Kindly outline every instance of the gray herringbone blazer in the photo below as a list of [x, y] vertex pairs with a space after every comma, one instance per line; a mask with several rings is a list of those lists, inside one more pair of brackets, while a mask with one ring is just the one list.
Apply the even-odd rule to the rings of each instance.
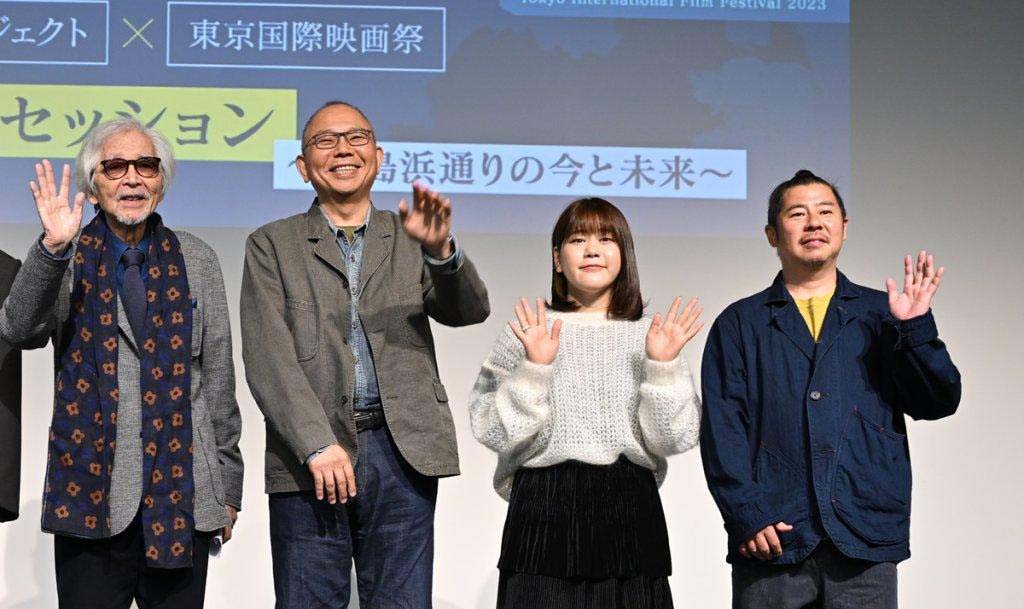
[[[355, 464], [358, 458], [352, 398], [354, 391], [355, 361], [348, 343], [351, 294], [340, 249], [317, 202], [307, 212], [269, 223], [248, 238], [241, 293], [243, 355], [249, 387], [267, 422], [266, 489], [268, 493], [311, 489], [314, 482], [304, 461], [314, 450], [336, 443], [346, 450]], [[425, 263], [421, 246], [406, 234], [396, 213], [374, 209], [368, 225], [360, 274], [359, 315], [371, 347], [385, 419], [400, 452], [412, 467], [428, 477], [459, 474], [456, 434], [445, 388], [439, 378], [428, 316], [445, 325], [460, 326], [482, 322], [489, 314], [488, 292], [468, 257], [451, 273]]]
[[[234, 374], [229, 317], [223, 279], [218, 259], [212, 248], [189, 232], [175, 231], [181, 245], [191, 292], [196, 301], [193, 318], [191, 401], [194, 438], [195, 522], [197, 531], [213, 531], [230, 524], [225, 505], [241, 508], [243, 464], [238, 444], [241, 428], [241, 420], [234, 392]], [[0, 310], [0, 339], [22, 349], [40, 348], [52, 340], [54, 347], [54, 365], [56, 371], [69, 340], [63, 333], [70, 307], [71, 273], [67, 259], [57, 260], [42, 253], [37, 242], [31, 246], [23, 266], [15, 279], [10, 296]], [[141, 500], [142, 480], [141, 409], [139, 359], [133, 335], [122, 305], [119, 300], [118, 380], [120, 392], [116, 446], [110, 496], [112, 535], [126, 529], [136, 514]], [[39, 405], [27, 404], [24, 410], [28, 416], [38, 416]]]

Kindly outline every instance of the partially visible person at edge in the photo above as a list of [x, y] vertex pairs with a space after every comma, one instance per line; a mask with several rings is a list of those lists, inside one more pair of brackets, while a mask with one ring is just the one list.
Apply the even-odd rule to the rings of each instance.
[[470, 414], [474, 437], [499, 454], [494, 486], [509, 503], [499, 562], [498, 609], [531, 608], [645, 609], [673, 607], [668, 578], [671, 568], [667, 530], [658, 489], [666, 474], [666, 457], [692, 448], [698, 440], [700, 404], [682, 348], [701, 329], [700, 308], [694, 298], [684, 308], [677, 297], [666, 315], [645, 318], [632, 237], [625, 218], [613, 204], [596, 197], [573, 201], [556, 221], [552, 236], [551, 311], [540, 298], [533, 307], [525, 298], [515, 305], [515, 315], [485, 361], [471, 395]]
[[[218, 533], [227, 542], [241, 505], [243, 465], [238, 445], [241, 423], [235, 396], [229, 317], [220, 265], [213, 250], [195, 236], [166, 228], [156, 210], [172, 180], [175, 166], [171, 146], [161, 134], [128, 117], [97, 125], [85, 138], [76, 162], [77, 195], [69, 205], [71, 170], [65, 165], [59, 181], [48, 160], [35, 165], [36, 180], [29, 183], [44, 233], [31, 247], [0, 314], [0, 339], [24, 350], [54, 344], [56, 387], [43, 503], [42, 530], [54, 533], [57, 591], [61, 608], [127, 608], [136, 600], [141, 607], [185, 609], [203, 607], [209, 551]], [[86, 198], [98, 211], [79, 233]]]
[[330, 102], [313, 113], [303, 130], [303, 145], [295, 166], [317, 194], [307, 212], [270, 223], [254, 232], [247, 241], [241, 296], [243, 354], [249, 386], [267, 421], [266, 473], [275, 592], [278, 608], [347, 607], [350, 594], [350, 572], [354, 560], [361, 608], [431, 608], [434, 526], [438, 478], [459, 474], [455, 431], [444, 386], [439, 379], [428, 316], [449, 327], [481, 323], [489, 314], [487, 292], [474, 267], [452, 234], [452, 202], [431, 190], [414, 184], [411, 205], [402, 200], [396, 213], [374, 207], [370, 194], [383, 154], [369, 121], [361, 111], [345, 102]]
[[765, 232], [783, 267], [769, 288], [730, 305], [715, 321], [706, 344], [702, 368], [704, 411], [700, 447], [708, 484], [729, 532], [727, 560], [732, 564], [733, 606], [738, 609], [793, 609], [812, 606], [827, 609], [891, 609], [897, 606], [897, 563], [909, 557], [911, 472], [904, 415], [932, 421], [955, 413], [961, 396], [960, 376], [938, 334], [930, 305], [944, 272], [925, 251], [904, 260], [903, 290], [890, 278], [883, 292], [852, 283], [836, 266], [849, 227], [845, 206], [835, 186], [804, 169], [771, 192]]
[[[8, 522], [18, 519], [19, 513], [21, 451], [21, 356], [19, 350], [13, 348], [0, 338], [0, 522]], [[6, 299], [15, 276], [20, 268], [20, 261], [10, 256], [6, 252], [0, 251], [0, 304]]]

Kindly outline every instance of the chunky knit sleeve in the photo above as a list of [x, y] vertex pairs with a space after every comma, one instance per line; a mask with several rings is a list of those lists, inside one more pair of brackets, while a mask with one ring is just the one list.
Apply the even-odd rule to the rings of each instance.
[[499, 453], [507, 453], [519, 450], [535, 438], [551, 416], [548, 395], [552, 366], [534, 364], [526, 360], [524, 347], [507, 327], [483, 364], [471, 394], [469, 406], [471, 425], [475, 438], [486, 446]]
[[638, 412], [641, 431], [648, 450], [662, 457], [683, 452], [697, 445], [700, 429], [701, 405], [692, 380], [692, 376], [684, 357], [681, 353], [675, 361], [662, 362], [646, 359], [644, 366], [644, 378], [640, 387], [640, 400]]

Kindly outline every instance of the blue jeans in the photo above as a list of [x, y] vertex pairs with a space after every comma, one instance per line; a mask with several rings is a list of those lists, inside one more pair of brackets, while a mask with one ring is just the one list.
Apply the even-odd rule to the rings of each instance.
[[733, 564], [733, 609], [897, 609], [897, 567], [895, 562], [872, 562], [850, 558], [842, 554], [830, 540], [823, 539], [808, 558], [797, 564], [764, 564], [746, 560]]
[[431, 605], [433, 546], [433, 521], [438, 479], [417, 473], [401, 456], [386, 427], [360, 432], [357, 437], [359, 454], [355, 469], [357, 495], [345, 504], [330, 505], [326, 500], [318, 501], [313, 492], [277, 493], [269, 495], [271, 544], [277, 609], [347, 608], [350, 596], [350, 570], [354, 559], [357, 577], [360, 609], [429, 609]]

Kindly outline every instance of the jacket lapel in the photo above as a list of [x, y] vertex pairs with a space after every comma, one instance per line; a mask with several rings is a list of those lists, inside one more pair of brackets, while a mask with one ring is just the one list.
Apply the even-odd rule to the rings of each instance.
[[314, 255], [329, 266], [342, 277], [346, 277], [345, 266], [341, 256], [341, 251], [337, 244], [335, 236], [331, 233], [328, 223], [321, 210], [316, 198], [306, 214], [307, 228], [307, 238], [314, 243], [313, 249]]
[[810, 360], [814, 360], [815, 344], [804, 320], [800, 315], [794, 302], [790, 301], [775, 308], [773, 318], [776, 327]]
[[767, 304], [772, 307], [772, 324], [786, 336], [809, 360], [814, 360], [815, 346], [814, 341], [803, 319], [798, 312], [795, 302], [786, 288], [780, 271], [767, 293]]
[[366, 293], [365, 287], [382, 264], [391, 254], [394, 243], [392, 232], [392, 220], [387, 212], [372, 209], [365, 237], [363, 256], [360, 271], [361, 292]]
[[860, 290], [855, 286], [841, 273], [837, 273], [837, 285], [836, 290], [827, 310], [814, 359], [816, 363], [822, 359], [834, 345], [848, 323], [857, 317], [851, 301], [859, 297]]
[[122, 341], [126, 342], [133, 352], [138, 356], [139, 352], [138, 344], [136, 344], [134, 335], [129, 323], [127, 314], [118, 290], [117, 303], [117, 319]]

